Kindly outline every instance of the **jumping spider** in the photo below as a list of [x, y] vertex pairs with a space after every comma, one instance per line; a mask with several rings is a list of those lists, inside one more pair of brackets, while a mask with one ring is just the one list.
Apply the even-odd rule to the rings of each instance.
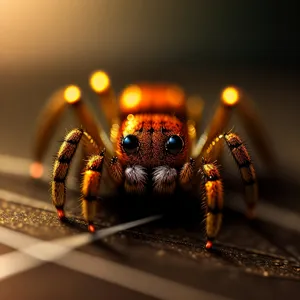
[[[106, 133], [83, 101], [80, 89], [73, 85], [60, 90], [53, 96], [42, 115], [38, 129], [34, 155], [35, 162], [32, 166], [31, 173], [33, 177], [38, 177], [46, 149], [55, 127], [66, 105], [72, 107], [84, 129], [74, 129], [68, 133], [60, 147], [53, 167], [52, 200], [61, 220], [65, 219], [64, 208], [66, 197], [66, 181], [71, 162], [80, 143], [84, 145], [84, 158], [88, 158], [82, 179], [82, 211], [90, 232], [96, 231], [93, 222], [96, 211], [96, 203], [104, 166], [108, 169], [108, 176], [117, 187], [123, 187], [124, 192], [138, 194], [148, 193], [171, 194], [177, 189], [201, 189], [206, 196], [204, 200], [206, 207], [206, 231], [207, 239], [206, 248], [210, 249], [221, 227], [223, 200], [223, 185], [216, 161], [220, 156], [223, 145], [227, 146], [238, 166], [245, 188], [247, 215], [253, 217], [258, 195], [255, 171], [248, 152], [240, 137], [234, 132], [224, 132], [235, 107], [250, 136], [265, 162], [273, 162], [272, 154], [264, 138], [261, 125], [249, 100], [239, 88], [229, 87], [223, 90], [220, 101], [210, 124], [201, 136], [198, 136], [197, 128], [202, 114], [202, 103], [186, 97], [182, 89], [175, 85], [163, 84], [144, 84], [130, 85], [121, 93], [118, 104], [108, 76], [104, 71], [96, 71], [90, 78], [90, 86], [101, 97], [100, 106], [106, 116], [111, 129], [110, 136]], [[201, 184], [197, 175], [200, 170], [205, 181]]]

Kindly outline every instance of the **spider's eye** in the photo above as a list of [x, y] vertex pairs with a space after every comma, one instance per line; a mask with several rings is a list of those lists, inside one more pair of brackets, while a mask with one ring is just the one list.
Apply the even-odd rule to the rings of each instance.
[[138, 138], [134, 135], [127, 135], [127, 136], [123, 138], [122, 142], [122, 146], [124, 150], [127, 154], [133, 154], [137, 152], [139, 147], [139, 143]]
[[165, 146], [167, 151], [172, 154], [177, 154], [181, 152], [184, 146], [184, 143], [181, 137], [177, 135], [173, 135], [169, 137], [168, 141], [167, 141]]

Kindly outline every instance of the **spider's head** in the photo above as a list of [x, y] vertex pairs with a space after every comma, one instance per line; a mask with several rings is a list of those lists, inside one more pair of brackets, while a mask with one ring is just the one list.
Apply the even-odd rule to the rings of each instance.
[[140, 114], [134, 115], [130, 114], [122, 124], [118, 139], [117, 152], [120, 162], [124, 165], [140, 165], [150, 169], [158, 166], [167, 165], [171, 167], [180, 167], [186, 162], [189, 143], [186, 124], [173, 116], [162, 114]]

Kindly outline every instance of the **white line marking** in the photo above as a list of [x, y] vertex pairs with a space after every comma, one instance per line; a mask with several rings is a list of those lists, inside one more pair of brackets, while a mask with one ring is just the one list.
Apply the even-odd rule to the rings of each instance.
[[15, 249], [17, 249], [26, 248], [41, 242], [41, 240], [33, 237], [30, 237], [30, 239], [27, 239], [27, 236], [22, 233], [3, 227], [0, 227], [0, 242]]
[[40, 260], [49, 261], [55, 260], [73, 250], [77, 248], [97, 240], [105, 238], [118, 232], [152, 222], [161, 218], [161, 216], [153, 216], [129, 222], [120, 224], [96, 231], [95, 234], [83, 233], [56, 239], [52, 241], [43, 241], [39, 239], [31, 237], [29, 238], [25, 234], [2, 227], [0, 227], [1, 238], [0, 242]]
[[87, 254], [76, 252], [72, 252], [67, 256], [56, 262], [57, 264], [106, 281], [111, 282], [124, 287], [159, 299], [174, 300], [180, 300], [185, 299], [194, 300], [204, 299], [208, 300], [219, 299], [230, 299], [183, 285], [174, 281], [151, 274], [120, 264]]
[[59, 244], [74, 248], [76, 248], [94, 241], [105, 238], [106, 237], [115, 234], [115, 233], [146, 224], [152, 222], [161, 218], [162, 216], [158, 215], [156, 216], [152, 216], [137, 220], [125, 223], [124, 223], [107, 228], [99, 230], [92, 235], [89, 233], [84, 233], [70, 237], [65, 238], [58, 240]]
[[0, 257], [0, 279], [5, 279], [19, 273], [24, 272], [31, 269], [36, 267], [42, 264], [42, 262], [34, 258], [29, 256], [24, 253], [19, 253], [21, 252], [13, 251], [15, 252], [8, 253], [1, 256]]
[[54, 207], [52, 204], [36, 199], [31, 197], [27, 197], [21, 194], [16, 193], [2, 189], [0, 189], [0, 198], [1, 198], [6, 201], [24, 205], [40, 209], [52, 211], [55, 211]]
[[36, 238], [30, 237], [22, 233], [18, 232], [2, 227], [0, 227], [1, 243], [11, 247], [20, 251], [21, 252], [13, 252], [0, 256], [0, 280], [36, 267], [44, 262], [52, 262], [66, 255], [76, 248], [87, 244], [93, 241], [104, 238], [115, 233], [144, 224], [154, 221], [160, 218], [160, 216], [155, 216], [121, 224], [97, 231], [94, 235], [87, 233], [80, 234], [73, 236], [61, 238], [51, 241], [43, 241]]
[[[155, 275], [107, 260], [77, 251], [69, 251], [75, 245], [62, 246], [61, 244], [68, 244], [67, 240], [71, 238], [63, 238], [48, 242], [39, 241], [37, 244], [37, 239], [13, 231], [5, 228], [0, 227], [0, 234], [8, 237], [8, 233], [11, 233], [13, 239], [6, 239], [5, 244], [12, 247], [16, 247], [20, 252], [13, 252], [0, 256], [0, 279], [4, 279], [39, 266], [46, 262], [51, 262], [78, 272], [104, 280], [144, 294], [162, 299], [170, 300], [193, 299], [223, 300], [230, 299], [190, 287]], [[23, 245], [34, 245], [27, 248]], [[105, 237], [110, 233], [106, 230]], [[133, 227], [135, 222], [131, 222]]]

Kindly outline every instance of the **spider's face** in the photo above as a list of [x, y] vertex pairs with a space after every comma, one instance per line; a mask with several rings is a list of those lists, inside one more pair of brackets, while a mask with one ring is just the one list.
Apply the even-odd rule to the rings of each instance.
[[177, 118], [173, 116], [161, 114], [139, 114], [135, 115], [128, 115], [127, 119], [121, 125], [118, 139], [117, 152], [120, 161], [124, 166], [139, 165], [150, 169], [155, 167], [167, 165], [171, 167], [180, 167], [186, 162], [189, 142], [186, 125]]

